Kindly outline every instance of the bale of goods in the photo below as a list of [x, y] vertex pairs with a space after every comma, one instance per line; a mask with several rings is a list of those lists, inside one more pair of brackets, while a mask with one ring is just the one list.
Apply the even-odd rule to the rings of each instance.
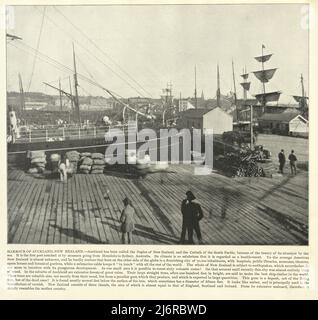
[[87, 171], [91, 170], [91, 166], [90, 165], [86, 165], [82, 164], [81, 166], [80, 164], [80, 168], [79, 166], [80, 170], [89, 170]]
[[92, 160], [94, 165], [104, 165], [104, 167], [106, 163], [105, 159], [94, 159]]
[[56, 154], [51, 154], [50, 159], [51, 162], [56, 162], [60, 161], [61, 157], [60, 155], [55, 153]]
[[27, 172], [31, 174], [43, 173], [44, 172], [44, 168], [34, 167], [30, 168], [29, 169]]
[[93, 155], [89, 152], [84, 152], [80, 154], [81, 158], [89, 157], [89, 158]]
[[44, 163], [46, 162], [46, 158], [44, 157], [38, 157], [36, 158], [32, 158], [31, 160], [31, 164], [36, 163]]
[[101, 153], [92, 153], [91, 157], [93, 158], [91, 159], [104, 159], [105, 157], [105, 155]]
[[66, 158], [69, 159], [70, 162], [77, 161], [77, 163], [80, 159], [80, 153], [76, 151], [70, 151], [66, 152]]
[[[95, 158], [93, 158], [93, 162], [92, 166], [91, 173], [96, 174], [98, 173], [101, 174], [103, 173], [106, 165], [106, 162], [103, 155], [103, 158], [99, 158], [101, 157], [99, 156], [103, 154], [99, 154], [97, 158], [95, 154]], [[92, 156], [93, 157], [94, 153]]]
[[86, 152], [88, 153], [83, 153], [81, 154], [80, 165], [79, 169], [80, 173], [88, 174], [90, 173], [93, 162], [93, 161], [90, 156], [91, 156], [91, 153], [90, 153]]
[[71, 168], [73, 173], [77, 173], [78, 163], [80, 159], [80, 153], [76, 151], [70, 151], [66, 153], [66, 158], [69, 160]]
[[92, 169], [90, 173], [93, 174], [103, 174], [104, 170], [105, 169]]
[[28, 151], [27, 153], [27, 157], [31, 159], [37, 158], [41, 158], [45, 157], [45, 151], [41, 151], [43, 150], [39, 151]]
[[93, 159], [89, 158], [90, 157], [86, 157], [81, 160], [81, 165], [91, 166], [93, 163]]
[[91, 166], [90, 165], [86, 165], [82, 164], [79, 168], [81, 173], [87, 174], [90, 173], [91, 169]]
[[44, 151], [28, 151], [27, 154], [27, 158], [29, 166], [28, 171], [28, 173], [32, 174], [39, 173], [43, 173], [45, 169], [46, 165], [46, 156]]
[[94, 169], [99, 170], [104, 170], [105, 166], [106, 165], [102, 165], [96, 164], [98, 165], [93, 164], [92, 166], [92, 170], [96, 170]]

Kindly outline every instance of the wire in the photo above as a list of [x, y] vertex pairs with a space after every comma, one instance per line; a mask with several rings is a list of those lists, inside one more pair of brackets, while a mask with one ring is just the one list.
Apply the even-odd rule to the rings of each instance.
[[[143, 113], [131, 107], [127, 104], [123, 102], [118, 98], [117, 99], [116, 95], [123, 99], [125, 99], [124, 98], [110, 90], [104, 87], [98, 83], [94, 81], [79, 73], [77, 73], [78, 77], [83, 80], [86, 81], [91, 84], [98, 87], [104, 91], [105, 91], [119, 103], [123, 106], [141, 115], [145, 116]], [[65, 72], [65, 70], [68, 72], [73, 72], [73, 70], [54, 59], [49, 57], [41, 52], [37, 51], [38, 56], [39, 55], [41, 60]], [[30, 49], [34, 51], [37, 50], [30, 46], [25, 44], [26, 43], [18, 42], [28, 48], [27, 49], [27, 50], [20, 48], [12, 43], [11, 45], [19, 49], [27, 52], [30, 53]]]
[[56, 11], [62, 16], [80, 33], [98, 50], [109, 59], [131, 80], [141, 88], [144, 92], [152, 97], [152, 95], [146, 90], [134, 79], [126, 71], [109, 55], [104, 51], [92, 40], [79, 28], [69, 19], [55, 6], [53, 6]]
[[[103, 61], [100, 59], [88, 49], [76, 40], [70, 33], [66, 32], [67, 31], [63, 29], [57, 24], [46, 14], [46, 17], [49, 22], [53, 24], [56, 28], [60, 29], [63, 33], [64, 34], [68, 35], [76, 44], [87, 52], [99, 62], [105, 66], [106, 68], [123, 81], [132, 89], [137, 92], [139, 96], [145, 97], [139, 90], [132, 85], [124, 78], [115, 71]], [[35, 8], [38, 10], [36, 7]]]
[[[45, 15], [46, 7], [46, 5], [43, 10], [42, 19], [41, 23], [40, 30], [37, 42], [36, 51], [36, 53], [39, 49], [40, 41], [43, 28]], [[32, 68], [30, 79], [28, 87], [28, 91], [30, 91], [30, 89], [33, 77], [35, 66], [37, 55], [37, 53], [34, 57]]]
[[[73, 74], [73, 70], [69, 67], [66, 66], [54, 59], [38, 51], [37, 53], [39, 59], [61, 71]], [[30, 54], [35, 54], [34, 52], [36, 49], [24, 43], [20, 42], [18, 43], [21, 45], [26, 47], [24, 48], [19, 47], [13, 43], [10, 43], [10, 45], [17, 48]], [[79, 73], [77, 73], [77, 74], [80, 79], [85, 81], [99, 88], [104, 90], [105, 88], [96, 82]], [[107, 89], [112, 95], [116, 95], [120, 97], [122, 97], [121, 96], [112, 91]]]

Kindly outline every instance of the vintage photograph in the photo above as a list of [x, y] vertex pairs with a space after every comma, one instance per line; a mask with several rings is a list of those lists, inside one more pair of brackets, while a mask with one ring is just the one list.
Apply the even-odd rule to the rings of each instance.
[[309, 15], [308, 4], [264, 4], [194, 5], [136, 5], [6, 6], [7, 152], [7, 240], [9, 244], [70, 244], [199, 245], [308, 245], [309, 75]]

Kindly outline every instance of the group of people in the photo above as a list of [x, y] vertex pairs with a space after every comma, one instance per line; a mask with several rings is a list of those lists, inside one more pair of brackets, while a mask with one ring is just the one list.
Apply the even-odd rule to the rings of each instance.
[[[179, 244], [186, 244], [186, 232], [188, 236], [188, 244], [194, 244], [193, 235], [194, 230], [198, 240], [200, 244], [203, 244], [201, 232], [199, 222], [203, 217], [203, 213], [200, 205], [193, 201], [196, 199], [194, 195], [191, 191], [186, 191], [186, 199], [183, 200], [181, 204], [182, 222], [182, 229]], [[124, 207], [121, 214], [120, 220], [121, 224], [120, 229], [122, 233], [122, 243], [125, 244], [127, 239], [128, 244], [132, 243], [132, 234], [135, 229], [134, 220], [135, 213], [135, 209], [130, 199], [126, 197], [123, 201]]]
[[[296, 154], [295, 156], [294, 150], [291, 150], [291, 152], [288, 157], [288, 159], [290, 163], [291, 174], [294, 175], [296, 175], [297, 171], [296, 165], [297, 159]], [[282, 148], [278, 155], [279, 164], [279, 170], [281, 174], [283, 174], [286, 161], [286, 157], [283, 149]]]
[[[179, 244], [186, 244], [186, 232], [188, 236], [188, 244], [194, 244], [193, 235], [195, 231], [199, 244], [203, 244], [201, 231], [199, 223], [203, 216], [202, 208], [198, 203], [193, 200], [197, 199], [191, 191], [186, 191], [186, 199], [183, 200], [181, 204], [182, 222], [182, 229]], [[123, 201], [124, 208], [121, 213], [120, 222], [121, 224], [120, 229], [122, 233], [122, 243], [125, 244], [127, 239], [128, 244], [132, 243], [132, 234], [135, 229], [134, 217], [136, 213], [131, 200], [127, 196]], [[61, 181], [67, 182], [67, 176], [70, 172], [69, 161], [65, 158], [59, 162], [59, 168]], [[296, 175], [297, 171], [296, 167], [297, 157], [292, 149], [288, 157], [292, 174]], [[282, 174], [284, 173], [284, 168], [286, 161], [284, 150], [282, 149], [278, 155], [280, 165], [279, 169]]]

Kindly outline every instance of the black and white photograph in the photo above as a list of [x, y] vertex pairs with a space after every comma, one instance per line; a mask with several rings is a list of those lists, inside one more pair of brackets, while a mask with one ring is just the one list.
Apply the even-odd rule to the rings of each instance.
[[114, 5], [6, 5], [6, 105], [7, 185], [7, 244], [118, 245], [264, 245], [308, 246], [309, 106], [309, 11], [307, 4], [182, 4]]

